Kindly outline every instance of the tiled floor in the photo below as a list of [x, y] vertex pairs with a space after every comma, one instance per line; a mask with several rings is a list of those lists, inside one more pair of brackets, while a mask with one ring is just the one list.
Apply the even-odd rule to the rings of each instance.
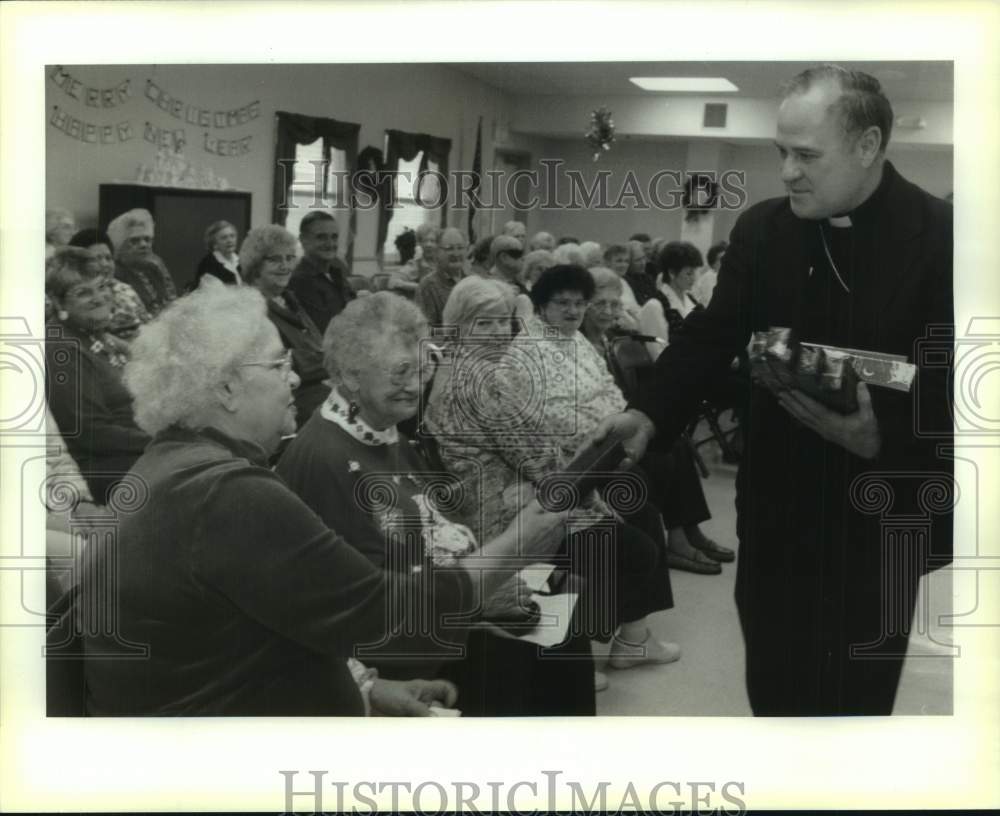
[[[743, 645], [733, 599], [736, 563], [723, 565], [722, 575], [704, 576], [676, 570], [671, 573], [675, 608], [651, 617], [655, 637], [681, 644], [683, 652], [680, 662], [664, 666], [649, 666], [622, 671], [606, 670], [610, 683], [608, 690], [597, 695], [598, 715], [679, 715], [750, 716], [743, 675], [744, 663]], [[952, 709], [952, 659], [948, 656], [947, 635], [938, 626], [922, 627], [931, 631], [914, 632], [896, 701], [895, 714], [950, 714]], [[711, 476], [702, 482], [713, 518], [702, 527], [708, 536], [722, 544], [735, 548], [734, 468], [710, 462]], [[946, 569], [935, 575], [928, 588], [925, 578], [918, 605], [928, 601], [928, 619], [934, 621], [951, 609], [951, 574]], [[608, 649], [595, 644], [595, 653], [602, 664]]]

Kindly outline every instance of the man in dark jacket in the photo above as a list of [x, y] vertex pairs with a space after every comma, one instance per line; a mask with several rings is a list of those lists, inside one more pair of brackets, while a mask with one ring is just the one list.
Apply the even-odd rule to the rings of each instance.
[[950, 439], [949, 367], [923, 365], [917, 351], [920, 340], [952, 328], [952, 207], [903, 179], [884, 157], [894, 115], [875, 78], [831, 65], [805, 71], [791, 81], [779, 111], [776, 140], [787, 197], [760, 202], [743, 214], [735, 225], [710, 307], [691, 314], [658, 361], [655, 391], [631, 410], [607, 421], [603, 430], [632, 434], [626, 445], [634, 458], [654, 432], [668, 440], [681, 430], [716, 375], [721, 376], [754, 332], [776, 326], [792, 328], [804, 341], [901, 355], [918, 364], [917, 382], [911, 393], [858, 385], [858, 410], [846, 416], [830, 411], [798, 390], [754, 386], [746, 445], [737, 483], [737, 530], [740, 546], [736, 599], [746, 645], [748, 694], [756, 715], [891, 714], [903, 663], [920, 575], [951, 560], [952, 462], [939, 451]]
[[331, 319], [355, 296], [347, 280], [347, 270], [342, 260], [338, 257], [339, 228], [336, 220], [330, 213], [323, 211], [313, 211], [306, 215], [301, 221], [299, 238], [304, 254], [293, 273], [288, 287], [294, 294], [322, 335]]

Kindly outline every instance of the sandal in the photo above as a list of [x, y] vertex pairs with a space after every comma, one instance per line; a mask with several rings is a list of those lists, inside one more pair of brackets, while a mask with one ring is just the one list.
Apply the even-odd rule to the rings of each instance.
[[695, 557], [688, 557], [668, 550], [667, 557], [668, 566], [673, 569], [708, 575], [716, 575], [722, 572], [721, 564], [711, 558], [699, 549]]

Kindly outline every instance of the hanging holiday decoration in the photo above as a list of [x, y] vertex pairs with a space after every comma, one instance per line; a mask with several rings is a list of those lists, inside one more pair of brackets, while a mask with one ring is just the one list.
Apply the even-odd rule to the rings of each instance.
[[608, 151], [614, 140], [614, 133], [615, 127], [611, 112], [603, 106], [591, 113], [590, 128], [585, 134], [586, 140], [595, 151], [593, 157], [594, 161], [598, 160], [604, 151]]
[[260, 102], [256, 101], [235, 109], [223, 110], [212, 110], [200, 108], [172, 95], [154, 83], [151, 79], [147, 79], [144, 95], [150, 102], [170, 115], [189, 124], [204, 128], [230, 128], [246, 124], [260, 116]]
[[53, 105], [49, 120], [49, 124], [69, 136], [80, 141], [93, 144], [106, 144], [130, 141], [134, 135], [131, 123], [127, 120], [113, 125], [98, 124], [82, 120], [71, 115], [57, 105]]
[[719, 186], [712, 174], [704, 173], [689, 173], [684, 187], [682, 203], [685, 210], [685, 220], [689, 222], [695, 221], [708, 214], [717, 207], [719, 195]]
[[113, 108], [124, 104], [131, 96], [131, 89], [130, 80], [126, 79], [109, 88], [100, 88], [88, 86], [60, 65], [54, 66], [49, 75], [50, 79], [68, 95], [75, 100], [82, 101], [89, 107], [98, 108]]

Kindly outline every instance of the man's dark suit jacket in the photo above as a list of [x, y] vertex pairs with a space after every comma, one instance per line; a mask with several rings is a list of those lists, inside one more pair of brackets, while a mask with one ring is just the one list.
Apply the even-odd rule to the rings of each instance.
[[327, 270], [304, 256], [293, 272], [288, 287], [295, 295], [321, 334], [325, 333], [329, 321], [341, 311], [356, 296], [347, 281], [347, 271], [342, 261], [336, 258]]

